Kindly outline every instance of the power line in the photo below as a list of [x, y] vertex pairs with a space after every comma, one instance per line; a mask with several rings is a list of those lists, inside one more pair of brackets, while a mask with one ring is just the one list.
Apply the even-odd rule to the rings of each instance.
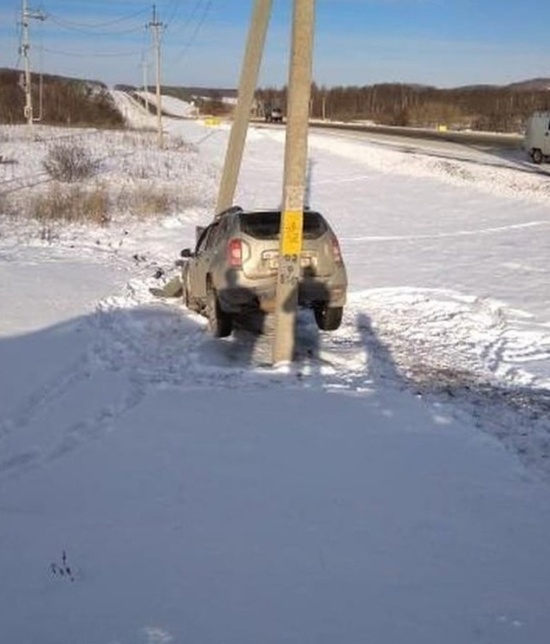
[[[15, 69], [18, 69], [20, 64], [22, 55], [23, 35], [23, 25], [21, 21], [19, 21], [18, 17], [15, 17], [16, 33], [16, 37], [18, 44], [18, 50], [17, 48], [18, 54], [17, 61], [15, 65]], [[16, 16], [18, 16], [18, 12], [16, 10]]]
[[180, 1], [178, 0], [172, 0], [170, 7], [167, 12], [169, 16], [167, 23], [168, 24], [172, 23], [174, 21], [177, 14], [180, 8]]
[[[199, 32], [205, 21], [212, 6], [213, 0], [207, 0], [203, 8], [203, 12], [200, 17], [196, 25], [194, 30], [188, 40], [180, 51], [180, 56], [183, 57], [187, 52], [191, 46], [194, 42]], [[196, 3], [195, 8], [199, 7], [200, 0]]]
[[[181, 0], [167, 0], [165, 5], [171, 26], [185, 21], [184, 37], [180, 50], [175, 56], [179, 59], [185, 56], [194, 43], [209, 14], [213, 4], [213, 0], [195, 0], [192, 5], [190, 1], [185, 3]], [[131, 20], [146, 13], [149, 9], [140, 9], [111, 19], [98, 22], [86, 22], [68, 19], [64, 17], [57, 12], [53, 13], [48, 12], [44, 15], [59, 28], [89, 36], [114, 37], [137, 34], [144, 29], [140, 26], [109, 30], [109, 28]], [[54, 47], [40, 46], [40, 51], [56, 56], [85, 59], [90, 58], [111, 58], [141, 56], [147, 56], [159, 46], [161, 37], [160, 31], [155, 31], [155, 37], [159, 42], [147, 47], [145, 42], [142, 49], [126, 51], [104, 51], [94, 52], [72, 51], [61, 48]], [[15, 67], [20, 67], [23, 49], [23, 29], [21, 25], [17, 35], [20, 44], [18, 58]], [[78, 4], [99, 7], [99, 3], [84, 0]], [[156, 9], [154, 9], [153, 20], [148, 26], [153, 27], [156, 20]], [[107, 0], [104, 5], [118, 5], [116, 1]], [[181, 12], [185, 4], [187, 11]], [[167, 24], [160, 23], [164, 29]]]
[[183, 30], [185, 34], [189, 26], [193, 22], [198, 11], [202, 4], [206, 0], [195, 0], [195, 1], [191, 10], [188, 17], [183, 16], [174, 24], [180, 23], [184, 23], [184, 27]]
[[127, 29], [114, 31], [90, 31], [80, 27], [76, 26], [72, 23], [60, 19], [49, 14], [48, 16], [52, 22], [67, 30], [94, 36], [115, 36], [136, 33], [143, 30], [143, 26], [138, 26]]
[[97, 23], [84, 23], [68, 20], [48, 12], [48, 18], [52, 19], [53, 22], [58, 21], [70, 26], [88, 29], [100, 29], [132, 19], [148, 12], [148, 9], [142, 9], [137, 11], [108, 21]]
[[108, 58], [113, 57], [128, 56], [132, 56], [134, 57], [143, 53], [143, 50], [137, 50], [129, 52], [102, 52], [104, 53], [90, 52], [89, 54], [85, 54], [74, 52], [69, 52], [61, 50], [52, 49], [47, 47], [43, 47], [44, 51], [52, 54], [72, 57], [87, 58], [103, 57]]

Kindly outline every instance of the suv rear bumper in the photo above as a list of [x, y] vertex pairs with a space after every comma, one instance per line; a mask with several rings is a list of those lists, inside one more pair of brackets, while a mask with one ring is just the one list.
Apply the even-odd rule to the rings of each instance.
[[[226, 312], [235, 314], [240, 313], [247, 309], [254, 310], [259, 309], [267, 313], [275, 312], [276, 302], [276, 290], [275, 285], [258, 289], [248, 289], [243, 287], [227, 289], [217, 292], [221, 308]], [[298, 305], [305, 307], [313, 307], [317, 304], [327, 304], [331, 307], [343, 307], [346, 302], [346, 285], [331, 285], [318, 281], [300, 282], [298, 296]]]

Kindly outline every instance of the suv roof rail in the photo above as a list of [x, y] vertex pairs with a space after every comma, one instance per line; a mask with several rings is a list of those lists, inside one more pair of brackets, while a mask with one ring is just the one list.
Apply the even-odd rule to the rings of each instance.
[[239, 206], [232, 206], [218, 213], [214, 216], [214, 220], [218, 220], [224, 216], [241, 212], [243, 212], [243, 209]]

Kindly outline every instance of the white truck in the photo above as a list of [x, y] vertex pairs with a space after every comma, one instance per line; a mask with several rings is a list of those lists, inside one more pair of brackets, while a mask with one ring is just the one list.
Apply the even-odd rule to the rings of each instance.
[[550, 111], [539, 111], [532, 114], [527, 123], [523, 146], [524, 149], [534, 163], [540, 164], [550, 156]]

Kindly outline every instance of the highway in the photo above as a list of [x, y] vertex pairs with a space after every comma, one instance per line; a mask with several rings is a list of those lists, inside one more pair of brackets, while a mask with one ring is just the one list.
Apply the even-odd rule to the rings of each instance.
[[358, 123], [330, 123], [319, 121], [313, 121], [310, 126], [314, 128], [325, 128], [333, 130], [343, 130], [382, 135], [437, 141], [443, 141], [462, 144], [489, 147], [496, 147], [510, 149], [520, 149], [524, 137], [518, 134], [506, 134], [466, 131], [440, 131], [431, 129], [362, 124]]
[[[522, 148], [523, 136], [518, 134], [504, 134], [480, 132], [453, 131], [441, 132], [436, 130], [370, 125], [365, 124], [312, 121], [310, 125], [310, 132], [329, 136], [366, 141], [378, 146], [412, 154], [417, 154], [446, 159], [451, 159], [484, 166], [509, 168], [524, 173], [550, 176], [550, 164], [536, 165], [530, 161]], [[285, 125], [265, 124], [261, 121], [254, 124], [258, 127], [281, 128]]]

